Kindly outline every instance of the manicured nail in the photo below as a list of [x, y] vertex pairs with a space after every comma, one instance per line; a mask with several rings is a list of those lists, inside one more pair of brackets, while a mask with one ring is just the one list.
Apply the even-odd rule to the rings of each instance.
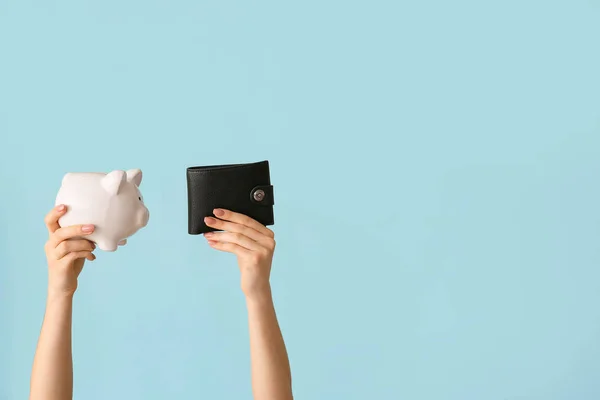
[[215, 209], [214, 212], [215, 215], [219, 217], [223, 216], [225, 213], [225, 211], [221, 209]]
[[57, 211], [61, 212], [64, 211], [65, 207], [64, 205], [60, 205], [56, 207]]
[[85, 225], [82, 227], [82, 231], [86, 233], [89, 233], [93, 231], [94, 230], [94, 226], [92, 225]]
[[207, 225], [214, 224], [216, 221], [217, 220], [211, 217], [206, 217], [204, 220]]

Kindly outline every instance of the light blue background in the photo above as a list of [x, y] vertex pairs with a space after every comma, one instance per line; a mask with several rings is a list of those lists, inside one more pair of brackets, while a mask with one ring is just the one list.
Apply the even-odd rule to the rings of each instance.
[[600, 158], [600, 4], [595, 0], [531, 1], [347, 1], [259, 2], [11, 0], [0, 2], [0, 399], [26, 399], [31, 365], [43, 313], [46, 283], [43, 221], [65, 172], [143, 168], [142, 191], [151, 213], [150, 224], [117, 253], [102, 254], [82, 272], [74, 313], [76, 399], [251, 399], [248, 342], [245, 308], [234, 257], [208, 249], [203, 238], [187, 235], [185, 169], [189, 165], [270, 160], [276, 193], [276, 232], [278, 243], [272, 278], [279, 318], [291, 357], [296, 399], [545, 399], [597, 399], [600, 395]]

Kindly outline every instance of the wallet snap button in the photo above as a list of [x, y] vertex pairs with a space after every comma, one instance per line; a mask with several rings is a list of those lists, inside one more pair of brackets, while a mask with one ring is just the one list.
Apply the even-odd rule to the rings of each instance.
[[253, 194], [254, 201], [255, 200], [259, 202], [263, 200], [265, 196], [265, 192], [261, 189], [257, 189]]

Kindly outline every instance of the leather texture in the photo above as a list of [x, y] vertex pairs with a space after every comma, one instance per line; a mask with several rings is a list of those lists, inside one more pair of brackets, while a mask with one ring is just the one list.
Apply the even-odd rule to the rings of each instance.
[[204, 218], [210, 216], [214, 217], [213, 210], [217, 208], [223, 208], [246, 215], [256, 220], [265, 226], [274, 225], [274, 191], [271, 183], [269, 162], [267, 160], [253, 163], [231, 164], [188, 167], [186, 171], [188, 203], [188, 233], [193, 236], [217, 230], [205, 225]]

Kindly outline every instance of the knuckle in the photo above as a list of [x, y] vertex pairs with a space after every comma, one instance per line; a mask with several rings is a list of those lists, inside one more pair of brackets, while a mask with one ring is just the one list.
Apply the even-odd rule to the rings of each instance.
[[262, 247], [258, 252], [257, 252], [260, 259], [266, 258], [270, 254], [270, 250], [267, 248]]
[[52, 235], [55, 239], [59, 239], [64, 237], [64, 233], [66, 228], [60, 228], [58, 229], [52, 233]]
[[57, 247], [56, 245], [56, 249], [58, 252], [65, 253], [69, 251], [70, 244], [66, 241], [62, 241]]

